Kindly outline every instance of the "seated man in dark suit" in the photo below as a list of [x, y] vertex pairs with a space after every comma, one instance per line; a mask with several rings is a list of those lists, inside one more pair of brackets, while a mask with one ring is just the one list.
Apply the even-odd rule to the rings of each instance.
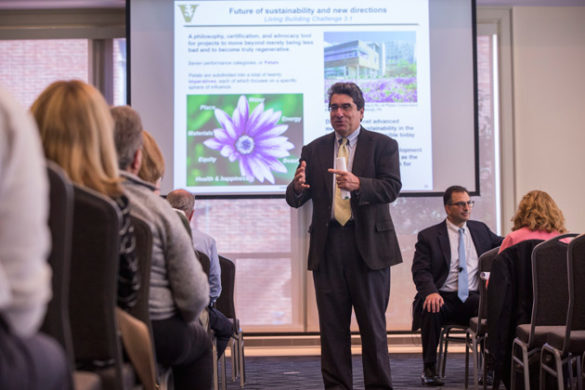
[[473, 204], [466, 189], [460, 186], [451, 186], [445, 192], [443, 197], [444, 205], [447, 216], [446, 220], [438, 224], [422, 230], [418, 235], [412, 267], [413, 280], [418, 291], [413, 304], [413, 331], [421, 328], [423, 352], [424, 371], [421, 377], [422, 383], [429, 386], [440, 386], [444, 383], [438, 376], [436, 370], [436, 355], [442, 325], [449, 323], [467, 325], [471, 317], [477, 315], [479, 300], [478, 285], [479, 281], [478, 268], [478, 260], [482, 253], [500, 245], [502, 238], [492, 232], [484, 223], [469, 220]]

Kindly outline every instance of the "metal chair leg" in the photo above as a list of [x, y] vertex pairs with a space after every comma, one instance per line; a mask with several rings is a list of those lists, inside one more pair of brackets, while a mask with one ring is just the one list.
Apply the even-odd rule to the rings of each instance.
[[530, 390], [530, 371], [529, 373], [530, 365], [530, 361], [529, 361], [527, 348], [522, 347], [522, 352], [524, 364], [523, 366], [524, 380], [524, 386], [525, 390]]
[[583, 374], [581, 366], [581, 356], [576, 356], [575, 359], [575, 367], [577, 371], [577, 374], [575, 378], [577, 382], [577, 390], [583, 390], [583, 382], [581, 379], [583, 375]]
[[[557, 382], [558, 390], [564, 390], [564, 383], [563, 364], [559, 354], [557, 354], [555, 350], [555, 364], [557, 371]], [[569, 365], [568, 370], [570, 375], [571, 371], [570, 364]]]
[[234, 338], [230, 338], [230, 347], [231, 363], [232, 381], [236, 380], [239, 374], [239, 364], [238, 355], [236, 351], [236, 342]]
[[440, 333], [439, 340], [439, 346], [438, 361], [439, 365], [438, 370], [439, 375], [444, 378], [445, 366], [446, 362], [444, 357], [445, 357], [447, 353], [447, 342], [446, 338], [448, 337], [448, 333], [445, 328], [442, 328]]
[[219, 390], [218, 375], [218, 364], [217, 347], [214, 339], [212, 339], [212, 349], [213, 369], [213, 390]]
[[470, 346], [469, 343], [470, 341], [469, 332], [466, 332], [465, 345], [465, 369], [464, 378], [465, 376], [464, 383], [464, 389], [468, 389], [469, 368], [469, 350]]
[[239, 365], [240, 385], [243, 389], [245, 382], [245, 375], [246, 377], [245, 370], [244, 348], [244, 339], [241, 330], [238, 334], [238, 349], [239, 355], [238, 354]]
[[[471, 335], [472, 351], [472, 355], [474, 367], [473, 366], [474, 374], [473, 378], [474, 382], [474, 388], [477, 390], [478, 388], [479, 375], [478, 375], [480, 363], [479, 361], [478, 346], [477, 338], [476, 334], [472, 332]], [[467, 375], [468, 369], [467, 367], [468, 363], [466, 359], [466, 389], [467, 387]]]
[[226, 365], [225, 352], [219, 359], [219, 365], [221, 365], [220, 371], [221, 385], [221, 389], [223, 390], [227, 390]]

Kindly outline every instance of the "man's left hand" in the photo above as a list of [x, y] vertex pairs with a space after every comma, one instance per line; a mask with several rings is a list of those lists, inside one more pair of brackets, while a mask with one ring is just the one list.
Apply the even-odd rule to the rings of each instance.
[[359, 178], [352, 173], [352, 172], [333, 169], [328, 169], [328, 172], [332, 173], [336, 175], [335, 179], [338, 186], [341, 189], [349, 191], [356, 191], [360, 189], [360, 182]]

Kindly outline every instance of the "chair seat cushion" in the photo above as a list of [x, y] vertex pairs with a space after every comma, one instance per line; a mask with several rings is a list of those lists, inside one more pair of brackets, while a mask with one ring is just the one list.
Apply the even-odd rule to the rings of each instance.
[[[104, 389], [113, 389], [118, 387], [118, 383], [120, 382], [120, 378], [117, 378], [117, 373], [115, 367], [111, 367], [94, 371], [94, 372], [99, 375]], [[124, 363], [122, 366], [122, 375], [121, 382], [124, 389], [129, 389], [133, 388], [135, 381], [135, 376], [134, 371], [130, 363]]]
[[480, 324], [479, 321], [479, 317], [472, 317], [469, 323], [469, 327], [475, 334], [480, 335], [484, 335], [487, 331], [487, 321], [486, 319], [482, 319]]
[[74, 389], [79, 390], [102, 390], [102, 383], [100, 377], [95, 373], [87, 371], [74, 371], [73, 374]]
[[[542, 346], [547, 340], [547, 335], [552, 332], [556, 331], [559, 329], [566, 329], [562, 324], [558, 326], [536, 326], [534, 330], [533, 341], [532, 339], [533, 346]], [[516, 331], [516, 335], [523, 343], [528, 343], [531, 329], [531, 324], [522, 324], [517, 326]]]
[[[570, 337], [570, 342], [568, 352], [580, 355], [585, 351], [585, 330], [577, 330], [571, 332]], [[547, 343], [553, 347], [557, 349], [562, 350], [565, 337], [565, 327], [561, 326], [547, 334]]]

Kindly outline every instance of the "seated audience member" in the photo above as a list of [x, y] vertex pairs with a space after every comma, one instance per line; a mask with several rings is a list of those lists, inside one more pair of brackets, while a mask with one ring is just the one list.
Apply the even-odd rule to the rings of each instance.
[[554, 237], [567, 231], [564, 225], [565, 221], [563, 214], [549, 194], [543, 191], [533, 190], [524, 195], [512, 220], [513, 224], [512, 231], [505, 237], [499, 250], [499, 254], [505, 249], [519, 242], [533, 239], [546, 240]]
[[118, 306], [125, 310], [135, 305], [140, 284], [137, 259], [135, 253], [135, 238], [129, 215], [129, 201], [123, 190], [117, 164], [117, 159], [113, 135], [113, 122], [108, 105], [99, 91], [92, 86], [79, 80], [54, 82], [45, 89], [30, 107], [39, 129], [46, 158], [53, 161], [62, 167], [72, 182], [98, 192], [112, 199], [120, 210], [122, 217], [120, 229], [120, 255], [118, 281]]
[[[137, 175], [139, 178], [155, 186], [154, 193], [160, 196], [160, 185], [164, 174], [165, 166], [164, 158], [155, 140], [149, 132], [143, 129], [142, 134], [142, 138], [143, 144], [141, 149], [142, 153], [142, 160], [140, 168]], [[188, 219], [183, 212], [178, 212], [182, 222], [191, 237], [191, 230]]]
[[50, 235], [47, 223], [49, 206], [49, 191], [44, 158], [33, 119], [22, 108], [16, 105], [12, 99], [4, 90], [0, 90], [0, 389], [55, 390], [72, 388], [68, 378], [66, 361], [63, 351], [56, 341], [38, 332], [43, 320], [48, 302], [51, 298], [51, 271], [46, 260], [50, 247]]
[[436, 357], [441, 328], [444, 324], [456, 324], [467, 325], [471, 317], [476, 316], [479, 302], [479, 289], [478, 260], [482, 253], [500, 245], [502, 238], [496, 235], [482, 222], [469, 220], [474, 202], [470, 198], [467, 190], [460, 186], [451, 186], [445, 192], [443, 197], [444, 205], [447, 216], [444, 221], [419, 232], [412, 267], [412, 273], [417, 292], [413, 305], [413, 331], [421, 328], [424, 370], [421, 379], [423, 384], [429, 386], [440, 386], [444, 384], [437, 374], [436, 367]]
[[143, 129], [142, 136], [143, 143], [142, 146], [142, 162], [138, 173], [138, 177], [147, 182], [152, 183], [155, 187], [155, 192], [158, 196], [160, 193], [160, 183], [161, 183], [165, 168], [164, 158], [155, 140], [149, 132]]
[[186, 232], [177, 214], [165, 200], [154, 193], [155, 186], [142, 180], [136, 175], [140, 169], [142, 154], [142, 124], [138, 113], [128, 106], [119, 106], [111, 109], [115, 122], [115, 138], [118, 155], [119, 166], [125, 179], [124, 186], [131, 201], [131, 213], [149, 222], [153, 235], [152, 266], [149, 305], [156, 353], [159, 363], [172, 367], [175, 389], [207, 389], [211, 388], [213, 367], [211, 341], [206, 331], [197, 320], [200, 313], [207, 306], [209, 298], [209, 287], [207, 278], [192, 248], [190, 238]]
[[[219, 297], [222, 289], [221, 282], [221, 269], [215, 239], [209, 235], [192, 226], [190, 227], [194, 249], [199, 251], [207, 255], [210, 261], [209, 274], [210, 296], [210, 301], [208, 309], [210, 326], [214, 331], [217, 341], [217, 345], [218, 357], [222, 355], [226, 347], [233, 332], [233, 323], [222, 313], [214, 307], [216, 301]], [[187, 217], [188, 221], [193, 221], [195, 196], [186, 190], [179, 189], [171, 192], [167, 195], [167, 201], [176, 209], [181, 211]]]

